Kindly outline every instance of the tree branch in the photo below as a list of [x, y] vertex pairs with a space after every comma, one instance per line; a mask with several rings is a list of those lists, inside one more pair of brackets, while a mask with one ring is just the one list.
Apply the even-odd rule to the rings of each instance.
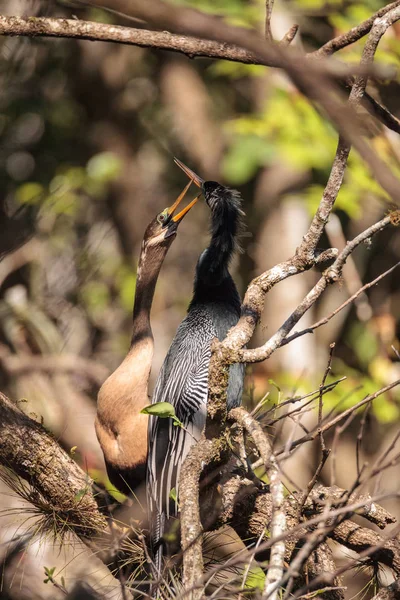
[[297, 338], [308, 333], [313, 333], [318, 328], [327, 323], [337, 314], [347, 306], [352, 303], [362, 294], [367, 290], [375, 285], [385, 277], [394, 271], [400, 265], [400, 261], [392, 267], [380, 275], [370, 282], [361, 287], [359, 290], [328, 315], [311, 325], [306, 329], [294, 333], [283, 340], [281, 346], [285, 345]]
[[[320, 279], [295, 310], [272, 337], [262, 346], [258, 348], [249, 350], [239, 350], [236, 354], [239, 360], [246, 363], [263, 361], [270, 357], [272, 353], [282, 345], [283, 341], [291, 330], [300, 319], [318, 299], [325, 290], [328, 285], [339, 281], [342, 269], [348, 256], [353, 252], [356, 247], [364, 241], [391, 224], [392, 220], [391, 216], [389, 215], [360, 234], [350, 242], [346, 246], [336, 259], [332, 266], [326, 270]], [[226, 339], [230, 336], [234, 337], [234, 327]]]
[[27, 416], [5, 396], [0, 393], [0, 421], [2, 425], [0, 429], [0, 463], [9, 468], [33, 486], [58, 513], [58, 517], [64, 520], [66, 526], [84, 540], [93, 539], [100, 533], [108, 530], [107, 520], [100, 513], [92, 491], [93, 482], [90, 478], [44, 429], [41, 425]]
[[357, 26], [352, 28], [350, 31], [336, 37], [322, 46], [318, 51], [314, 52], [314, 56], [319, 57], [330, 55], [347, 46], [356, 42], [370, 32], [374, 24], [375, 20], [383, 16], [400, 5], [400, 0], [398, 0], [383, 7], [366, 20]]

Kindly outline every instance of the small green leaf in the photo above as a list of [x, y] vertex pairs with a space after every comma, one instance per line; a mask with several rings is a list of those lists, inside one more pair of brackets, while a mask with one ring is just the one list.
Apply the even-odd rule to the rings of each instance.
[[268, 383], [277, 389], [278, 392], [282, 391], [281, 390], [280, 388], [273, 379], [268, 379]]
[[244, 583], [244, 587], [248, 589], [248, 588], [255, 589], [255, 588], [263, 590], [265, 582], [265, 574], [261, 568], [257, 566], [251, 567]]
[[170, 490], [169, 497], [170, 499], [176, 502], [177, 500], [177, 496], [176, 489], [175, 487]]
[[176, 417], [171, 417], [173, 420], [173, 425], [176, 426], [183, 428], [184, 428], [183, 423]]
[[154, 415], [163, 418], [174, 418], [176, 419], [174, 406], [167, 402], [160, 402], [144, 407], [140, 412], [144, 414]]

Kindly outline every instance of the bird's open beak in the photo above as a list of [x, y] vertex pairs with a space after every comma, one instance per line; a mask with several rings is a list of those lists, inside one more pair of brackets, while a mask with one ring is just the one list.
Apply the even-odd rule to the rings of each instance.
[[170, 222], [176, 223], [176, 224], [180, 222], [187, 213], [196, 203], [200, 197], [201, 193], [196, 196], [187, 206], [174, 216], [175, 211], [185, 196], [192, 183], [192, 180], [190, 180], [176, 200], [172, 206], [168, 208], [168, 213]]
[[204, 182], [205, 181], [201, 178], [181, 161], [175, 157], [174, 156], [174, 161], [185, 173], [199, 188], [202, 188]]

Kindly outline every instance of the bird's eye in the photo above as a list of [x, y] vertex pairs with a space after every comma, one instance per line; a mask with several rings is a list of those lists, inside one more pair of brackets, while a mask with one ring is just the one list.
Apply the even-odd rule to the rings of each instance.
[[166, 223], [168, 216], [166, 212], [167, 211], [164, 211], [158, 215], [157, 220], [160, 225], [162, 225]]

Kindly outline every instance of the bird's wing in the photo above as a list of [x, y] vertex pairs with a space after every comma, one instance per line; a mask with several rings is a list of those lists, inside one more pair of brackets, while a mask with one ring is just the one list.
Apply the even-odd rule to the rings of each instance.
[[[208, 392], [208, 370], [211, 352], [210, 343], [216, 334], [211, 320], [204, 314], [200, 326], [198, 317], [194, 327], [192, 315], [184, 320], [180, 326], [163, 365], [153, 395], [153, 402], [169, 402], [174, 406], [176, 415], [183, 424], [183, 428], [174, 425], [171, 419], [151, 418], [149, 433], [148, 489], [150, 510], [153, 515], [153, 528], [155, 525], [154, 518], [165, 513], [167, 517], [177, 512], [176, 505], [171, 507], [170, 492], [174, 487], [178, 493], [180, 468], [191, 446], [198, 440], [205, 425], [207, 396]], [[154, 538], [158, 538], [158, 532], [154, 530]]]

